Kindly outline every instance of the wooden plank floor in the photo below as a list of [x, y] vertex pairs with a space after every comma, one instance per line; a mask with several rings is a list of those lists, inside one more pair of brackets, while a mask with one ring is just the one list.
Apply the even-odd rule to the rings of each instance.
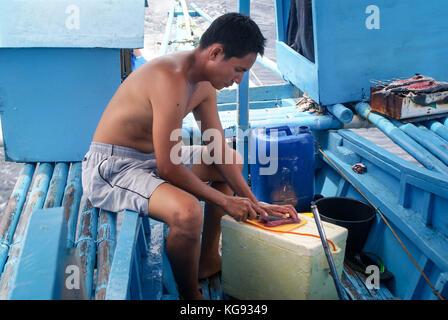
[[221, 286], [221, 274], [219, 273], [208, 278], [200, 281], [199, 282], [200, 289], [204, 298], [208, 300], [227, 300], [228, 297], [223, 293]]
[[341, 280], [343, 284], [345, 290], [347, 294], [351, 300], [394, 300], [396, 299], [387, 288], [385, 285], [380, 283], [380, 289], [371, 289], [367, 288], [366, 283], [366, 276], [360, 272], [352, 270], [352, 269], [344, 263], [344, 268], [342, 274]]
[[[351, 300], [394, 300], [396, 299], [387, 288], [385, 285], [380, 284], [380, 289], [368, 289], [366, 286], [366, 276], [359, 272], [352, 270], [345, 263], [341, 279], [346, 293]], [[219, 274], [199, 282], [200, 288], [205, 299], [210, 300], [229, 300], [234, 298], [228, 296], [222, 291], [221, 284], [221, 275]]]

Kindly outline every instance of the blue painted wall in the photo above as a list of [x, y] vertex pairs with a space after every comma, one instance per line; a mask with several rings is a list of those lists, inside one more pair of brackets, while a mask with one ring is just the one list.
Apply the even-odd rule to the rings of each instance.
[[393, 78], [411, 77], [416, 73], [428, 75], [442, 81], [448, 81], [448, 68], [442, 66], [448, 55], [448, 46], [445, 45], [447, 28], [446, 21], [448, 14], [448, 2], [435, 0], [424, 1], [416, 0], [378, 0], [371, 2], [352, 0], [337, 1], [331, 0], [313, 0], [313, 20], [316, 63], [312, 63], [289, 48], [284, 43], [289, 14], [287, 14], [290, 0], [277, 0], [277, 29], [279, 42], [277, 42], [277, 60], [280, 71], [296, 86], [307, 93], [316, 101], [324, 105], [362, 100], [364, 94], [369, 97], [370, 80], [389, 80]]
[[95, 129], [105, 107], [121, 83], [121, 69], [120, 48], [143, 48], [144, 30], [144, 0], [138, 0], [46, 0], [16, 1], [0, 1], [0, 109], [6, 160], [22, 162], [59, 161], [81, 161], [88, 148]]
[[139, 48], [143, 46], [144, 28], [144, 0], [53, 0], [11, 1], [1, 0], [0, 5], [0, 47], [93, 47], [116, 48]]
[[42, 48], [3, 49], [0, 52], [0, 113], [2, 121], [5, 152], [6, 159], [21, 162], [46, 161], [81, 161], [88, 148], [95, 129], [105, 107], [121, 83], [120, 49]]

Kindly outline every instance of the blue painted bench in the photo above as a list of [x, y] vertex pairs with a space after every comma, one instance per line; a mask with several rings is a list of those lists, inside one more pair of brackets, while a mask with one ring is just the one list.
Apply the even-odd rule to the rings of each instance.
[[29, 163], [24, 165], [11, 196], [6, 210], [0, 217], [0, 270], [2, 270], [0, 284], [0, 298], [5, 299], [177, 299], [178, 295], [173, 276], [164, 249], [166, 229], [164, 224], [148, 218], [139, 217], [136, 212], [128, 211], [117, 213], [98, 210], [82, 195], [80, 162], [66, 163]]

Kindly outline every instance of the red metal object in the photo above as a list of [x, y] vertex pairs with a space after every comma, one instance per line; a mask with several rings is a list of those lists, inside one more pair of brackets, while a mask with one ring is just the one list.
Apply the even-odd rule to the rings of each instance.
[[428, 77], [418, 74], [411, 78], [392, 82], [385, 86], [375, 86], [370, 88], [370, 102], [371, 110], [398, 120], [413, 121], [409, 119], [425, 116], [441, 116], [448, 111], [448, 83], [444, 82], [440, 82]]

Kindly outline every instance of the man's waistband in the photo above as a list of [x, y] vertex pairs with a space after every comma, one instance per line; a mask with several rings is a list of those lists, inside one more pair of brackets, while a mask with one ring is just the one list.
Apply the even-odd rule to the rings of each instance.
[[150, 160], [155, 160], [155, 153], [144, 153], [138, 150], [128, 147], [121, 146], [102, 143], [96, 142], [92, 142], [89, 149], [89, 152], [97, 152], [111, 156], [116, 156], [126, 158], [131, 158], [143, 161]]

